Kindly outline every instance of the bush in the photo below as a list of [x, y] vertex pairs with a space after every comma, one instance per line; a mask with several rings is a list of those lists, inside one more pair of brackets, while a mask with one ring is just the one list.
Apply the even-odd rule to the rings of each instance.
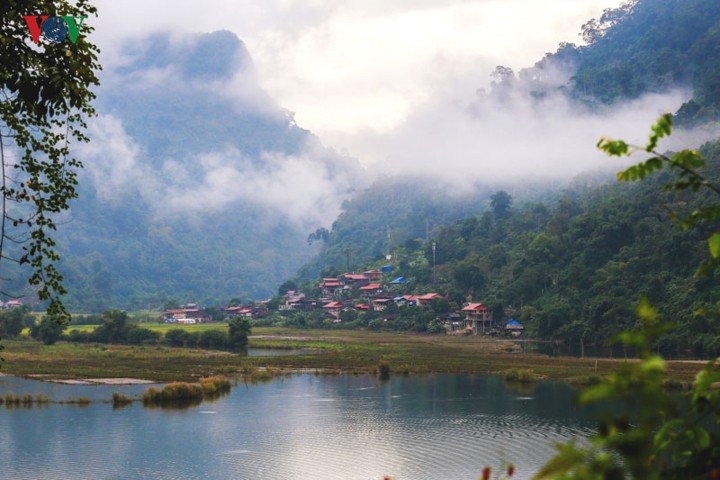
[[204, 348], [221, 348], [227, 345], [228, 339], [227, 334], [219, 330], [206, 330], [201, 333], [197, 342], [197, 345]]
[[229, 392], [231, 388], [230, 382], [224, 376], [214, 376], [201, 379], [199, 383], [175, 382], [168, 384], [162, 389], [151, 387], [143, 393], [141, 399], [144, 405], [187, 405], [200, 403], [204, 399], [213, 399]]
[[[164, 339], [165, 343], [171, 346], [176, 347], [182, 347], [187, 346], [190, 336], [189, 332], [180, 328], [174, 328], [169, 330], [165, 334]], [[194, 344], [197, 344], [197, 340], [196, 340]]]
[[390, 378], [391, 369], [390, 365], [386, 362], [382, 360], [377, 365], [378, 374], [381, 380], [385, 380]]
[[527, 383], [535, 381], [537, 377], [532, 369], [521, 369], [513, 368], [505, 372], [505, 377], [507, 381], [523, 383]]
[[134, 401], [132, 398], [120, 393], [114, 392], [112, 395], [112, 404], [114, 408], [119, 408], [130, 404]]
[[124, 336], [127, 343], [133, 345], [156, 344], [160, 341], [161, 335], [160, 333], [149, 329], [135, 326], [128, 328]]

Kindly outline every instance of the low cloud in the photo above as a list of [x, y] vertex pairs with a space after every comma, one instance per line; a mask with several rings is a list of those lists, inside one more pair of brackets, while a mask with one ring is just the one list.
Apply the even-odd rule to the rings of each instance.
[[[663, 112], [673, 112], [691, 97], [691, 91], [680, 89], [661, 94], [649, 94], [635, 100], [621, 102], [615, 105], [590, 108], [568, 98], [561, 90], [570, 73], [559, 68], [545, 73], [544, 78], [511, 82], [507, 85], [496, 85], [491, 92], [477, 91], [475, 78], [456, 78], [437, 86], [434, 96], [398, 127], [388, 133], [364, 132], [352, 135], [338, 135], [331, 139], [332, 144], [339, 145], [361, 158], [368, 171], [376, 176], [409, 175], [430, 178], [461, 190], [474, 186], [528, 182], [567, 181], [584, 172], [620, 168], [633, 160], [610, 159], [595, 147], [601, 137], [621, 138], [641, 146], [646, 142], [650, 126]], [[717, 128], [691, 131], [678, 131], [661, 144], [661, 148], [670, 149], [695, 147], [717, 135]]]
[[291, 155], [275, 151], [264, 151], [255, 159], [234, 148], [199, 154], [193, 162], [168, 158], [156, 168], [142, 158], [141, 149], [124, 129], [121, 120], [110, 115], [102, 115], [94, 119], [88, 133], [93, 141], [79, 148], [79, 156], [85, 164], [84, 173], [101, 199], [113, 203], [131, 200], [144, 202], [158, 217], [179, 215], [188, 216], [222, 212], [242, 214], [237, 208], [260, 207], [268, 213], [268, 221], [272, 224], [272, 218], [288, 220], [299, 228], [306, 230], [329, 224], [337, 217], [342, 201], [349, 197], [361, 174], [356, 162], [327, 150], [314, 139], [307, 141], [299, 153]]

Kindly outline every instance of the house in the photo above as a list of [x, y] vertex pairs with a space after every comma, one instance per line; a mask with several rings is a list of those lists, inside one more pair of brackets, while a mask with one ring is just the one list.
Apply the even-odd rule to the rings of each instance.
[[293, 291], [291, 296], [290, 291], [284, 296], [285, 300], [284, 304], [280, 304], [278, 307], [278, 311], [287, 311], [291, 310], [296, 309], [296, 307], [301, 301], [305, 297], [304, 293], [297, 293]]
[[329, 296], [334, 295], [336, 291], [343, 288], [345, 284], [338, 278], [323, 278], [323, 282], [320, 285], [324, 296]]
[[424, 306], [429, 305], [435, 300], [444, 298], [442, 295], [432, 292], [417, 297], [417, 302], [418, 300], [419, 304], [424, 305]]
[[163, 311], [163, 319], [165, 323], [191, 324], [212, 322], [212, 318], [208, 313], [198, 308], [197, 309], [197, 304], [187, 304], [178, 309], [168, 309]]
[[378, 283], [371, 283], [369, 284], [359, 288], [359, 290], [365, 294], [376, 294], [381, 292], [382, 290], [382, 285]]
[[9, 309], [18, 308], [23, 306], [23, 302], [19, 300], [10, 300], [5, 303], [4, 307], [5, 309]]
[[418, 295], [405, 295], [399, 296], [393, 299], [395, 303], [399, 306], [414, 306], [418, 304]]
[[463, 318], [460, 314], [453, 312], [437, 315], [437, 320], [445, 327], [446, 331], [451, 332], [455, 332], [460, 330], [464, 328], [464, 323]]
[[347, 286], [352, 287], [361, 287], [366, 285], [370, 283], [370, 279], [366, 275], [362, 274], [345, 273], [339, 277]]
[[369, 279], [371, 281], [377, 281], [381, 279], [383, 274], [380, 270], [374, 269], [376, 270], [371, 270], [363, 272], [363, 275]]
[[518, 320], [512, 319], [505, 324], [505, 331], [506, 333], [516, 337], [521, 335], [524, 330], [524, 326]]
[[472, 331], [472, 333], [476, 335], [480, 333], [490, 333], [494, 326], [494, 324], [490, 310], [483, 303], [468, 303], [462, 310], [465, 314], [465, 328]]
[[341, 313], [344, 306], [342, 302], [333, 301], [328, 303], [322, 307], [325, 312], [325, 316], [339, 323]]
[[377, 298], [372, 301], [373, 307], [374, 310], [379, 312], [384, 311], [387, 306], [392, 302], [393, 302], [393, 299], [389, 298]]
[[309, 311], [320, 309], [324, 302], [317, 299], [305, 297], [304, 293], [293, 297], [289, 298], [284, 305], [279, 305], [279, 310], [284, 311], [290, 310]]
[[191, 323], [207, 323], [212, 321], [212, 317], [206, 312], [198, 308], [189, 308], [184, 310], [185, 314], [185, 320], [195, 320]]

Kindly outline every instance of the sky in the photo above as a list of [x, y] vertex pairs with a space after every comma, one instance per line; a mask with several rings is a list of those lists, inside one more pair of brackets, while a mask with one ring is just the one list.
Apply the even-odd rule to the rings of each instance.
[[461, 80], [473, 79], [472, 85], [463, 80], [466, 89], [455, 92], [460, 96], [469, 96], [478, 88], [486, 87], [495, 65], [506, 65], [516, 70], [530, 66], [562, 41], [579, 42], [580, 26], [589, 19], [599, 16], [604, 8], [619, 6], [621, 0], [338, 0], [281, 0], [253, 1], [222, 0], [136, 1], [97, 0], [100, 17], [90, 20], [97, 29], [93, 39], [102, 47], [102, 62], [112, 62], [118, 45], [124, 38], [141, 36], [155, 30], [169, 30], [179, 32], [208, 32], [224, 29], [232, 31], [245, 42], [254, 62], [261, 84], [282, 107], [294, 112], [297, 123], [315, 132], [325, 141], [343, 148], [341, 140], [351, 135], [369, 131], [380, 133], [392, 130], [441, 92]]
[[[662, 112], [675, 112], [692, 93], [682, 89], [651, 95], [595, 111], [585, 110], [558, 93], [537, 103], [519, 87], [511, 90], [504, 101], [481, 93], [490, 89], [492, 71], [500, 64], [516, 71], [532, 66], [561, 42], [579, 43], [582, 24], [621, 4], [620, 0], [340, 0], [195, 1], [186, 0], [153, 2], [96, 0], [101, 17], [87, 20], [97, 28], [92, 38], [102, 49], [101, 62], [108, 70], [123, 62], [122, 45], [130, 39], [140, 39], [155, 31], [171, 31], [182, 42], [191, 34], [229, 29], [243, 41], [254, 63], [252, 77], [276, 104], [292, 113], [298, 125], [313, 132], [325, 146], [359, 163], [364, 172], [327, 166], [312, 147], [290, 158], [271, 151], [261, 153], [265, 164], [274, 167], [248, 171], [242, 152], [208, 151], [198, 159], [204, 171], [202, 180], [213, 197], [201, 203], [202, 208], [225, 208], [240, 195], [230, 179], [243, 179], [247, 192], [266, 192], [269, 206], [282, 212], [293, 206], [292, 216], [307, 225], [331, 225], [355, 180], [361, 176], [365, 182], [393, 176], [426, 178], [447, 186], [447, 192], [461, 195], [480, 186], [506, 185], [510, 182], [563, 183], [587, 172], [622, 168], [628, 164], [609, 159], [595, 148], [599, 137], [608, 136], [643, 144], [651, 125]], [[114, 164], [110, 170], [130, 182], [136, 167], [119, 170], [115, 162], [140, 162], [123, 125], [110, 117], [93, 140], [100, 140], [97, 151], [117, 150], [117, 160], [99, 154], [94, 161]], [[716, 132], [692, 132], [684, 135], [675, 133], [661, 148], [696, 145]], [[219, 91], [207, 85], [208, 94], [232, 96], [247, 103], [248, 94], [237, 80]], [[572, 72], [557, 70], [548, 79], [553, 87], [566, 84]], [[235, 80], [250, 77], [240, 71]], [[176, 165], [171, 158], [164, 165]]]

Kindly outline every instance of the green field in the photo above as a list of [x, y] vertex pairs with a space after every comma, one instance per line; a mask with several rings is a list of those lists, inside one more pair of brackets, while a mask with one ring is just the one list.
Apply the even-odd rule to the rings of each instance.
[[[578, 381], [607, 373], [625, 360], [560, 357], [521, 353], [520, 346], [509, 340], [470, 336], [466, 337], [343, 330], [305, 330], [281, 328], [255, 328], [250, 339], [250, 348], [304, 349], [307, 354], [286, 356], [248, 356], [225, 351], [166, 347], [162, 345], [137, 346], [59, 343], [48, 347], [28, 338], [4, 342], [2, 371], [9, 374], [41, 376], [56, 378], [131, 377], [162, 381], [189, 380], [217, 374], [238, 375], [265, 368], [277, 372], [310, 369], [327, 373], [374, 373], [380, 361], [388, 363], [395, 374], [444, 372], [461, 373], [505, 374], [512, 369], [529, 369], [538, 378]], [[704, 363], [700, 362], [668, 362], [669, 377], [682, 381], [690, 381]], [[212, 324], [183, 326], [153, 324], [144, 326], [163, 332], [171, 328], [182, 328], [192, 331], [227, 328], [224, 324]]]
[[[178, 328], [192, 332], [201, 332], [209, 330], [227, 330], [227, 323], [217, 322], [219, 323], [212, 323], [189, 325], [170, 324], [160, 323], [140, 323], [138, 326], [162, 333], [164, 335], [168, 330]], [[75, 325], [73, 326], [69, 326], [66, 333], [76, 330], [77, 331], [91, 331], [99, 325]]]

